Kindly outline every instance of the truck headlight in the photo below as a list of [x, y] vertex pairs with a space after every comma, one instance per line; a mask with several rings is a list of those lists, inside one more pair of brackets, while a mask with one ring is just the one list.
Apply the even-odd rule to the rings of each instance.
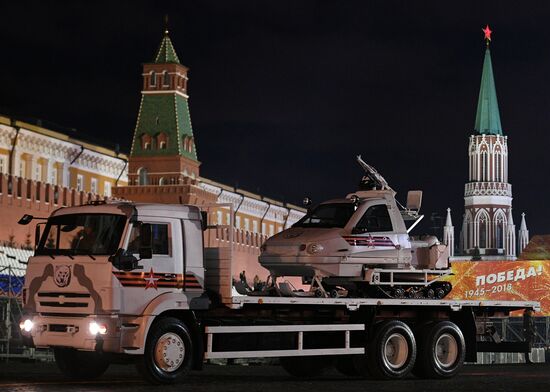
[[324, 250], [324, 247], [320, 244], [312, 243], [314, 244], [309, 244], [307, 247], [307, 252], [311, 254], [315, 254], [320, 252]]
[[34, 325], [33, 321], [29, 319], [25, 319], [20, 322], [19, 326], [21, 330], [28, 333], [31, 332], [34, 326]]
[[90, 334], [94, 335], [94, 336], [99, 334], [104, 336], [107, 332], [107, 328], [105, 324], [92, 321], [89, 325], [89, 330]]

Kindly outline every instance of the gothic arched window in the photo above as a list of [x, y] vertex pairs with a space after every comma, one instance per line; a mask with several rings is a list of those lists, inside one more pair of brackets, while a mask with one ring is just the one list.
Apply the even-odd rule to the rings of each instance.
[[149, 83], [151, 87], [152, 85], [152, 87], [156, 85], [156, 75], [155, 71], [151, 71], [150, 76]]
[[495, 247], [498, 249], [503, 249], [504, 247], [504, 230], [506, 223], [506, 218], [503, 212], [499, 211], [496, 215], [494, 220], [495, 222]]
[[488, 228], [489, 218], [486, 212], [482, 212], [478, 217], [478, 241], [479, 247], [480, 249], [487, 248], [489, 247]]
[[169, 86], [170, 84], [170, 77], [168, 73], [169, 72], [164, 71], [163, 74], [163, 85], [165, 86]]

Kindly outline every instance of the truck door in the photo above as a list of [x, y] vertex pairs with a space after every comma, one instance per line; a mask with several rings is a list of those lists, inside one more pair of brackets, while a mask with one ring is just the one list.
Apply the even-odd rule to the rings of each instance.
[[[129, 272], [119, 272], [115, 273], [124, 288], [123, 305], [127, 313], [140, 313], [144, 306], [154, 298], [161, 294], [166, 292], [181, 291], [183, 284], [183, 249], [180, 245], [182, 241], [181, 222], [177, 219], [156, 217], [149, 219], [142, 217], [142, 222], [151, 224], [152, 238], [152, 258], [138, 261], [142, 269]], [[127, 250], [139, 258], [139, 228], [135, 225], [131, 230], [127, 246]]]
[[397, 263], [400, 248], [398, 235], [395, 233], [393, 224], [388, 209], [388, 204], [376, 204], [369, 206], [363, 215], [352, 230], [352, 234], [354, 249], [353, 257], [372, 258], [377, 260], [365, 260], [369, 263], [384, 263], [393, 264]]

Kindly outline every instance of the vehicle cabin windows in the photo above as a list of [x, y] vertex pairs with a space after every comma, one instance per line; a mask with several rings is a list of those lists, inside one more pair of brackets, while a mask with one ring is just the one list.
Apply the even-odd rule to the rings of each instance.
[[[153, 255], [170, 255], [171, 245], [169, 233], [169, 223], [151, 223], [152, 241], [152, 251]], [[139, 226], [134, 225], [132, 228], [128, 244], [128, 253], [137, 254], [139, 253], [140, 243], [139, 232], [140, 234]]]
[[354, 233], [379, 232], [384, 232], [393, 231], [393, 227], [391, 221], [387, 206], [384, 204], [376, 205], [369, 207], [363, 216], [357, 224], [354, 229]]

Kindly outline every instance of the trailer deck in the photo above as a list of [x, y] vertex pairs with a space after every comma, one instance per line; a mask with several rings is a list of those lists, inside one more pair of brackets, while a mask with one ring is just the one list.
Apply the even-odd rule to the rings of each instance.
[[465, 307], [488, 308], [496, 308], [507, 310], [531, 309], [536, 312], [540, 311], [540, 303], [533, 301], [522, 301], [456, 300], [414, 299], [391, 299], [369, 298], [325, 298], [303, 297], [280, 297], [258, 296], [243, 296], [232, 296], [230, 306], [236, 309], [244, 307], [246, 305], [306, 305], [343, 306], [352, 311], [357, 310], [362, 306], [413, 306], [440, 307], [449, 308], [454, 311], [458, 311]]

